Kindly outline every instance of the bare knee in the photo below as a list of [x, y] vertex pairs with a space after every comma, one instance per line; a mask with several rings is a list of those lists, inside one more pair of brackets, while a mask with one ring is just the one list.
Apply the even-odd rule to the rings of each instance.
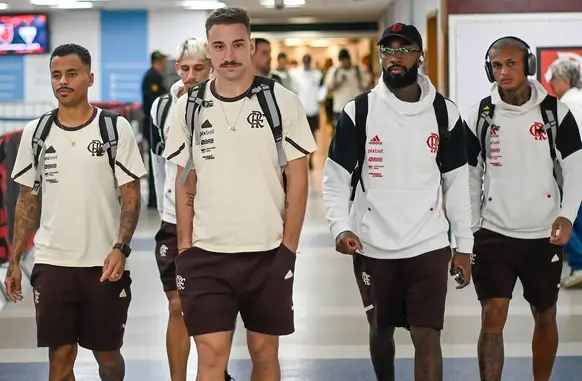
[[103, 381], [123, 381], [125, 374], [125, 365], [124, 360], [119, 350], [113, 351], [94, 351], [93, 353], [96, 360], [99, 366], [99, 372], [100, 376]]
[[198, 362], [199, 368], [213, 369], [218, 368], [225, 370], [230, 353], [231, 339], [232, 332], [219, 332], [215, 333], [207, 334], [196, 336], [194, 339], [196, 344], [198, 355]]
[[536, 328], [543, 328], [541, 329], [553, 327], [557, 324], [556, 320], [557, 310], [556, 305], [549, 308], [541, 310], [534, 307], [531, 307], [534, 318]]
[[489, 333], [502, 333], [507, 319], [510, 299], [490, 299], [482, 302], [482, 331]]
[[61, 378], [66, 376], [72, 374], [77, 353], [77, 347], [76, 343], [71, 345], [66, 345], [55, 347], [49, 349], [49, 358], [51, 373], [57, 373]]
[[181, 305], [181, 302], [177, 291], [171, 291], [167, 293], [167, 295], [169, 302], [169, 310], [170, 318], [178, 318], [182, 319], [183, 317]]
[[267, 335], [249, 331], [247, 335], [247, 341], [252, 362], [254, 367], [278, 367], [278, 360], [279, 340], [278, 336]]
[[410, 333], [411, 339], [416, 350], [423, 350], [432, 352], [440, 347], [440, 331], [436, 329], [427, 327], [410, 327]]

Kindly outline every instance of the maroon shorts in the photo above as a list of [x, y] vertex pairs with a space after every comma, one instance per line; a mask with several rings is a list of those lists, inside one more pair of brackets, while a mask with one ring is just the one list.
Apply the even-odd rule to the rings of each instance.
[[41, 264], [36, 264], [32, 270], [31, 281], [36, 311], [37, 335], [37, 347], [55, 347], [77, 343], [88, 350], [97, 351], [113, 351], [122, 347], [129, 306], [131, 301], [131, 278], [127, 270], [118, 282], [100, 282], [102, 267], [77, 268], [73, 267], [63, 267]]
[[410, 258], [398, 259], [377, 259], [355, 254], [353, 259], [354, 271], [369, 324], [380, 331], [390, 327], [427, 327], [442, 330], [444, 323], [445, 306], [449, 273], [449, 264], [452, 254], [451, 249], [447, 247]]
[[160, 228], [155, 236], [155, 256], [164, 292], [167, 292], [176, 290], [176, 268], [175, 261], [178, 255], [177, 240], [177, 228], [175, 224], [162, 221]]
[[214, 253], [195, 247], [182, 252], [176, 260], [177, 274], [176, 281], [181, 300], [186, 325], [190, 336], [234, 330], [239, 311], [247, 329], [258, 333], [281, 336], [294, 333], [293, 288], [296, 256], [287, 247], [282, 246], [266, 252], [240, 253]]
[[558, 299], [559, 288], [563, 263], [563, 248], [549, 243], [549, 238], [535, 239], [521, 239], [513, 238], [485, 229], [481, 229], [475, 233], [475, 242], [474, 249], [475, 257], [472, 269], [473, 280], [479, 300], [498, 298], [511, 299], [516, 282], [519, 277], [524, 290], [523, 295], [527, 302], [538, 310], [543, 310], [554, 306]]

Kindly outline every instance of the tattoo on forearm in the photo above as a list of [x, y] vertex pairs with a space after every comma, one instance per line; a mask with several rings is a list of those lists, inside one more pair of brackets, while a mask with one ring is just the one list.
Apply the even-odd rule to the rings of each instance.
[[500, 381], [504, 363], [504, 354], [503, 337], [501, 333], [481, 333], [478, 344], [479, 369], [482, 381]]
[[31, 237], [37, 227], [39, 215], [39, 197], [31, 193], [32, 188], [21, 186], [19, 196], [17, 200], [15, 212], [14, 230], [13, 251], [8, 270], [7, 271], [8, 277], [12, 274], [14, 267], [20, 263], [21, 258], [27, 247]]
[[195, 194], [193, 193], [188, 192], [186, 193], [187, 197], [187, 200], [186, 205], [192, 207], [193, 207], [194, 203]]
[[121, 212], [120, 225], [118, 239], [121, 243], [128, 244], [130, 243], [138, 223], [141, 206], [141, 196], [139, 180], [135, 180], [120, 187], [121, 195]]

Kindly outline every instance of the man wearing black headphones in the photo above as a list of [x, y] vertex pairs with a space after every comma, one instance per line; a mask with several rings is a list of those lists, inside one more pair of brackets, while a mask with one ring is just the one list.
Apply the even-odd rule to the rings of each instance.
[[478, 346], [479, 367], [482, 381], [501, 381], [504, 358], [502, 334], [516, 281], [519, 277], [523, 286], [524, 296], [531, 306], [535, 322], [533, 337], [533, 372], [535, 381], [549, 381], [558, 345], [558, 333], [556, 321], [556, 309], [562, 266], [562, 248], [568, 241], [582, 198], [582, 144], [579, 128], [573, 115], [565, 105], [549, 94], [537, 80], [528, 78], [536, 73], [536, 59], [527, 43], [516, 37], [503, 37], [493, 42], [486, 52], [485, 67], [487, 78], [494, 84], [490, 95], [475, 106], [467, 120], [467, 136], [472, 212], [472, 225], [475, 236], [473, 275], [476, 291], [482, 306], [482, 324]]

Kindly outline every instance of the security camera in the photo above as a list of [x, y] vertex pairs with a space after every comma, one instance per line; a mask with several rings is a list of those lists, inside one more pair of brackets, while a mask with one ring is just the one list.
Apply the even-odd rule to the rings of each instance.
[[276, 8], [274, 9], [281, 10], [285, 8], [285, 4], [284, 0], [275, 0], [274, 2], [274, 6]]

